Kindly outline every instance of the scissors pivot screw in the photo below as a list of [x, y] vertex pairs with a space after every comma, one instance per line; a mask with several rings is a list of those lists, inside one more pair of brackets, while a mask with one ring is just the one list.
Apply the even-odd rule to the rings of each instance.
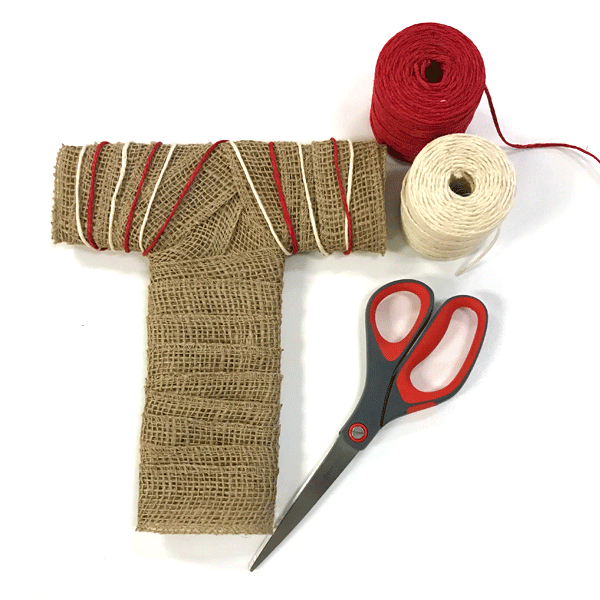
[[351, 440], [355, 442], [360, 442], [364, 441], [367, 437], [368, 431], [365, 425], [357, 422], [351, 425], [348, 431], [348, 434]]

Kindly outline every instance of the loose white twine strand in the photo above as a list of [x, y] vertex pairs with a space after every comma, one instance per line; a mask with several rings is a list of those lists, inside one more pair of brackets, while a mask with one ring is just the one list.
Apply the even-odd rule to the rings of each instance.
[[80, 210], [80, 182], [82, 163], [85, 152], [89, 146], [84, 144], [81, 149], [79, 154], [76, 174], [75, 189], [75, 208], [77, 229], [81, 240], [85, 246], [93, 250], [93, 248], [84, 235], [81, 223]]
[[144, 252], [143, 239], [144, 230], [148, 220], [152, 204], [156, 195], [172, 156], [178, 144], [173, 144], [171, 146], [156, 183], [149, 201], [139, 234], [139, 247], [141, 252]]
[[112, 239], [112, 232], [114, 217], [116, 206], [116, 199], [121, 187], [125, 175], [127, 160], [127, 152], [131, 142], [128, 142], [123, 145], [122, 152], [120, 174], [111, 199], [108, 230], [108, 242], [110, 250], [115, 250]]
[[491, 248], [499, 237], [499, 227], [512, 206], [515, 189], [515, 172], [505, 154], [494, 144], [477, 136], [465, 134], [452, 134], [438, 138], [431, 142], [419, 153], [403, 181], [401, 196], [401, 214], [402, 226], [408, 243], [418, 252], [427, 257], [440, 260], [452, 260], [472, 254], [480, 249], [490, 234], [496, 230], [496, 235], [486, 249], [458, 270], [455, 275], [460, 275], [475, 265]]

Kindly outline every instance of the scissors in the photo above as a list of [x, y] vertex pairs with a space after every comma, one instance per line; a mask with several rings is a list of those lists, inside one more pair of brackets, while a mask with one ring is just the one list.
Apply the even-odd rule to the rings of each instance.
[[[391, 282], [378, 289], [370, 298], [366, 310], [367, 374], [363, 393], [354, 411], [341, 430], [332, 448], [298, 492], [272, 535], [265, 540], [250, 566], [252, 572], [279, 545], [311, 509], [358, 453], [366, 448], [382, 427], [398, 417], [435, 406], [456, 394], [464, 384], [478, 356], [487, 328], [488, 315], [484, 304], [476, 298], [464, 295], [452, 297], [443, 304], [432, 319], [434, 297], [431, 288], [418, 281], [406, 279]], [[446, 380], [430, 389], [414, 376], [426, 361], [436, 356], [440, 357], [435, 372], [446, 371]], [[469, 339], [453, 349], [446, 338], [456, 329], [452, 321], [465, 319], [465, 313], [471, 321]], [[405, 306], [410, 321], [404, 324], [404, 330], [390, 328], [384, 317], [390, 317], [395, 301], [397, 306]], [[447, 371], [449, 349], [456, 354], [451, 372]]]

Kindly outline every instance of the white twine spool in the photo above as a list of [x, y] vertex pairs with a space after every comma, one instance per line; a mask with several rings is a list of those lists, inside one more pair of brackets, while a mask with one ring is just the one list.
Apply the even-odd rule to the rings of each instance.
[[[418, 154], [403, 181], [401, 196], [401, 213], [402, 225], [407, 241], [416, 251], [429, 258], [441, 260], [452, 260], [472, 254], [480, 248], [491, 233], [499, 227], [512, 206], [515, 189], [515, 172], [505, 154], [494, 144], [477, 136], [465, 134], [451, 134], [433, 140]], [[497, 236], [484, 252], [458, 271], [457, 275], [471, 267], [487, 253], [497, 238]]]

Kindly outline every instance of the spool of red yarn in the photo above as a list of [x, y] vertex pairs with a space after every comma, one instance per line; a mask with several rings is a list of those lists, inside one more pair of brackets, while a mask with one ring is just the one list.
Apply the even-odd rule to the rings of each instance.
[[437, 23], [421, 23], [406, 28], [390, 39], [383, 48], [377, 61], [370, 118], [372, 130], [378, 142], [386, 144], [391, 155], [401, 160], [412, 162], [421, 149], [435, 138], [452, 133], [464, 133], [472, 119], [483, 94], [485, 86], [485, 69], [482, 57], [474, 43], [457, 29]]
[[600, 163], [599, 157], [585, 149], [571, 144], [555, 142], [549, 143], [516, 144], [507, 141], [501, 131], [489, 91], [485, 82], [485, 69], [482, 57], [474, 43], [465, 35], [453, 27], [436, 23], [420, 23], [404, 29], [389, 40], [380, 53], [376, 67], [370, 118], [372, 130], [378, 142], [387, 145], [389, 154], [400, 160], [411, 162], [428, 143], [444, 135], [465, 132], [485, 91], [493, 121], [499, 136], [506, 145], [517, 149], [560, 147], [580, 151]]

